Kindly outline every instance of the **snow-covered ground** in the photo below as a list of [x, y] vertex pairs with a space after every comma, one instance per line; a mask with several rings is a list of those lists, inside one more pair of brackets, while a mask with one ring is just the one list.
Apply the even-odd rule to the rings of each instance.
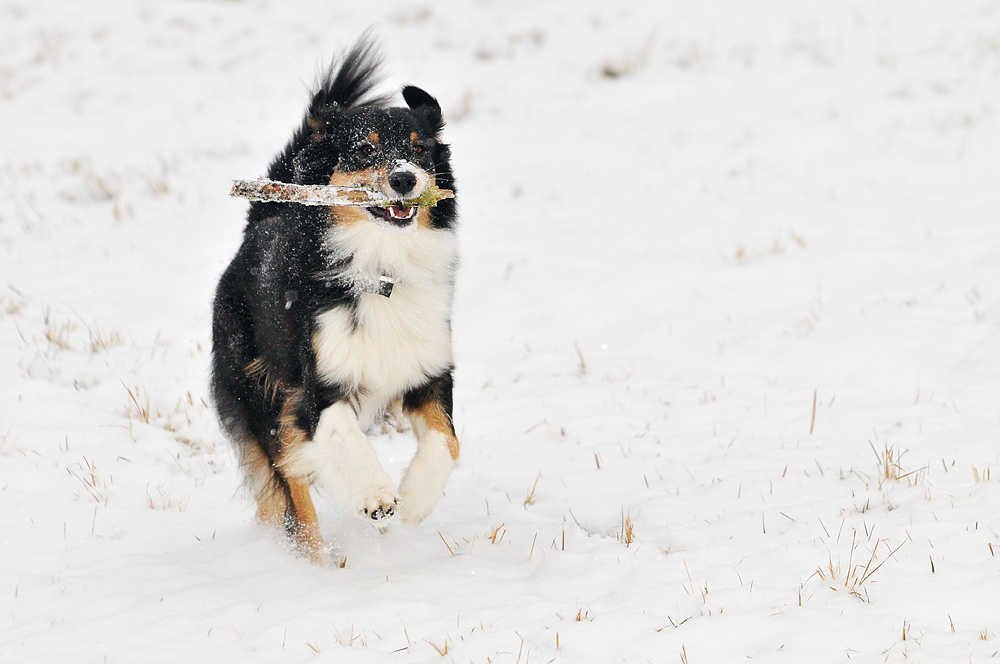
[[[721, 662], [982, 662], [1000, 654], [1000, 5], [990, 2], [505, 2], [75, 2], [3, 0], [0, 17], [0, 658], [12, 662]], [[461, 187], [463, 260], [454, 319], [457, 360], [456, 418], [464, 453], [440, 506], [423, 525], [380, 534], [321, 500], [321, 525], [347, 567], [321, 570], [292, 555], [279, 535], [259, 528], [207, 399], [210, 303], [216, 280], [238, 245], [246, 203], [226, 197], [231, 179], [259, 175], [299, 121], [314, 73], [371, 24], [385, 48], [389, 88], [414, 82], [440, 97]], [[378, 438], [379, 454], [397, 478], [415, 447], [409, 433]]]

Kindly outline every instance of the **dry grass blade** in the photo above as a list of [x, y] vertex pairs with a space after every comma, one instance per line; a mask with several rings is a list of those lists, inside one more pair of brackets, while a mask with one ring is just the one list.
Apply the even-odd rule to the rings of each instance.
[[574, 344], [578, 359], [578, 365], [581, 375], [586, 375], [587, 371], [587, 364], [581, 349], [578, 342], [574, 342]]
[[80, 476], [71, 469], [67, 468], [68, 472], [79, 480], [94, 499], [99, 503], [104, 501], [104, 496], [99, 493], [96, 486], [85, 478]]
[[623, 511], [621, 529], [619, 537], [619, 540], [624, 543], [627, 548], [634, 542], [634, 524], [630, 512]]
[[506, 532], [503, 528], [505, 524], [501, 522], [501, 524], [491, 529], [490, 534], [486, 537], [492, 542], [490, 543], [496, 544], [502, 541], [503, 537]]
[[449, 645], [446, 639], [443, 646], [439, 646], [433, 642], [429, 640], [425, 639], [426, 644], [427, 643], [442, 657], [446, 656], [449, 652]]
[[817, 406], [818, 390], [814, 390], [812, 405], [812, 409], [811, 420], [810, 424], [809, 435], [812, 435], [814, 431], [816, 416]]
[[[894, 549], [892, 549], [887, 557], [874, 568], [869, 571], [868, 568], [873, 560], [870, 559], [868, 564], [858, 583], [859, 586], [866, 581], [880, 569], [888, 559], [893, 557], [896, 552], [905, 544], [906, 540], [904, 540], [901, 544]], [[877, 549], [877, 544], [872, 555], [874, 559], [875, 552]], [[884, 539], [878, 542], [885, 543]]]
[[536, 495], [535, 495], [539, 480], [540, 480], [541, 473], [539, 472], [531, 490], [528, 494], [524, 500], [524, 505], [527, 506], [534, 503], [536, 500]]
[[444, 536], [439, 530], [438, 534], [441, 540], [449, 551], [452, 556], [456, 556], [457, 555], [452, 547], [449, 545]]

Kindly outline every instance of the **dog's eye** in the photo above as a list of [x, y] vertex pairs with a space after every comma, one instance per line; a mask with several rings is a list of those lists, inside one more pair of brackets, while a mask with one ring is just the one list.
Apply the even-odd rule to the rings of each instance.
[[369, 143], [365, 143], [358, 147], [356, 151], [359, 156], [371, 156], [375, 151], [375, 146]]
[[412, 149], [415, 154], [420, 154], [424, 153], [425, 149], [424, 146], [418, 143], [419, 144], [414, 144]]

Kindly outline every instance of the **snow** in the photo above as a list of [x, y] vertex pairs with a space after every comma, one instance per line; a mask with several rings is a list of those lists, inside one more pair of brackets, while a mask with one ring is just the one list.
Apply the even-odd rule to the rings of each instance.
[[[647, 2], [325, 2], [41, 3], [7, 0], [0, 13], [0, 363], [0, 657], [9, 662], [309, 662], [654, 662], [985, 661], [1000, 654], [1000, 411], [1000, 250], [996, 156], [1000, 151], [1000, 7], [993, 3]], [[232, 179], [259, 176], [298, 123], [314, 73], [372, 24], [387, 56], [387, 89], [416, 83], [442, 101], [459, 186], [462, 258], [455, 311], [456, 419], [464, 450], [443, 499], [425, 523], [380, 534], [328, 500], [320, 500], [321, 526], [346, 568], [319, 569], [292, 555], [280, 535], [256, 527], [234, 460], [206, 402], [211, 298], [218, 276], [238, 246], [246, 203], [227, 196]], [[377, 438], [382, 460], [397, 482], [415, 447], [410, 433]]]

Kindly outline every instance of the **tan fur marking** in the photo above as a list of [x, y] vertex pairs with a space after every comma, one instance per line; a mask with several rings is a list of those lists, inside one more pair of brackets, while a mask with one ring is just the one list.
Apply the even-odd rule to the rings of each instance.
[[306, 121], [312, 133], [310, 134], [309, 139], [310, 143], [315, 143], [323, 139], [324, 136], [322, 132], [327, 123], [314, 117], [309, 117]]
[[263, 358], [257, 358], [246, 365], [244, 370], [249, 377], [266, 371], [266, 366]]
[[414, 409], [409, 409], [410, 418], [420, 417], [428, 428], [437, 431], [446, 437], [450, 457], [457, 462], [460, 452], [460, 444], [454, 433], [454, 428], [451, 420], [440, 403], [432, 401], [424, 404]]
[[316, 512], [310, 494], [308, 480], [300, 478], [288, 478], [289, 490], [293, 506], [296, 514], [298, 525], [296, 532], [296, 544], [300, 551], [313, 562], [319, 564], [323, 562], [322, 552], [324, 547], [324, 543], [320, 531]]
[[283, 492], [271, 491], [265, 496], [258, 497], [257, 501], [258, 503], [257, 520], [262, 525], [279, 528], [283, 526], [284, 521], [288, 506], [287, 499]]
[[378, 188], [381, 182], [386, 179], [387, 175], [385, 167], [365, 169], [354, 171], [341, 171], [338, 165], [332, 174], [328, 184], [336, 186], [343, 186], [347, 187], [358, 186], [364, 186]]
[[309, 441], [307, 434], [296, 424], [296, 411], [303, 397], [300, 391], [294, 391], [286, 397], [279, 419], [279, 437], [281, 449], [281, 457], [279, 461], [288, 484], [290, 497], [297, 521], [296, 544], [299, 550], [313, 562], [320, 564], [324, 562], [322, 552], [324, 544], [319, 528], [315, 509], [309, 491], [310, 482], [307, 478], [294, 475], [289, 472], [291, 464], [285, 462], [290, 459], [294, 459], [296, 450]]
[[419, 136], [417, 132], [412, 132], [410, 136], [410, 139], [411, 143], [417, 143], [419, 139]]
[[279, 426], [278, 433], [282, 457], [287, 456], [295, 448], [309, 441], [307, 434], [298, 425], [296, 421], [296, 411], [301, 402], [302, 395], [300, 391], [294, 391], [286, 396], [279, 419]]
[[281, 496], [281, 501], [271, 500], [264, 502], [257, 501], [257, 523], [272, 528], [278, 528], [285, 522], [285, 513], [288, 509], [288, 501], [280, 494], [275, 494], [270, 494], [275, 497]]
[[240, 447], [240, 463], [246, 478], [247, 485], [255, 500], [258, 508], [257, 515], [258, 522], [264, 525], [275, 527], [281, 527], [284, 521], [285, 513], [288, 507], [287, 496], [275, 477], [275, 470], [267, 457], [256, 444], [249, 443]]
[[265, 360], [261, 357], [252, 361], [246, 366], [244, 370], [247, 376], [258, 381], [259, 386], [272, 402], [276, 399], [281, 388], [281, 384], [269, 374]]
[[417, 221], [418, 227], [425, 229], [433, 229], [430, 218], [431, 214], [429, 208], [421, 208], [417, 213]]
[[[346, 172], [342, 171], [337, 166], [328, 183], [333, 186], [350, 187], [364, 186], [378, 190], [382, 189], [381, 182], [387, 178], [385, 167]], [[341, 224], [350, 225], [364, 221], [371, 221], [370, 216], [361, 207], [353, 206], [337, 206], [329, 208], [336, 221]]]
[[380, 138], [377, 132], [373, 131], [368, 135], [367, 139], [370, 143], [375, 144], [379, 143]]
[[280, 443], [280, 453], [275, 462], [283, 477], [289, 480], [294, 477], [305, 478], [308, 471], [301, 468], [299, 451], [310, 440], [306, 432], [299, 427], [296, 421], [296, 411], [301, 401], [302, 395], [300, 391], [295, 391], [286, 397], [279, 419], [278, 435]]

